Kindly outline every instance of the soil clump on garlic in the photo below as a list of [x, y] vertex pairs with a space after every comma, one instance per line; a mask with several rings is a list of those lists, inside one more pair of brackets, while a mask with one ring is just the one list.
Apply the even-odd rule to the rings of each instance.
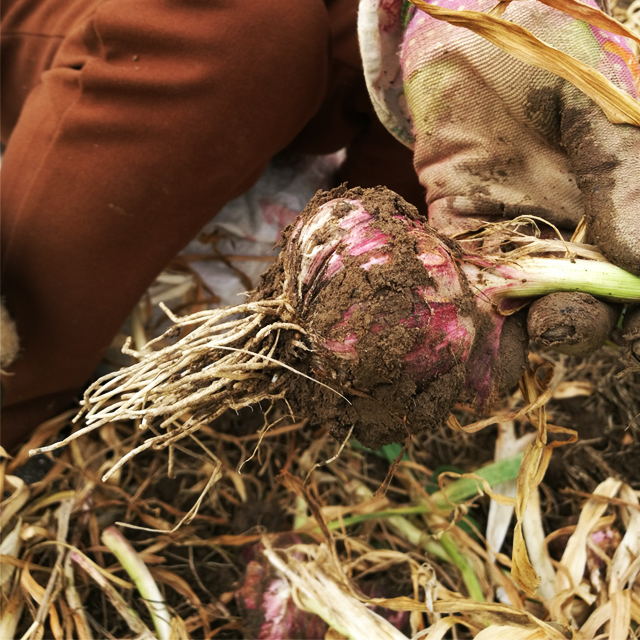
[[[421, 221], [417, 210], [388, 189], [346, 189], [343, 187], [317, 195], [302, 213], [299, 224], [314, 216], [323, 205], [339, 199], [344, 201], [332, 210], [336, 225], [360, 207], [373, 217], [367, 232], [373, 237], [377, 232], [387, 238], [376, 253], [375, 249], [341, 257], [341, 270], [324, 277], [331, 264], [318, 267], [318, 272], [298, 289], [290, 281], [288, 294], [296, 298], [295, 308], [299, 310], [298, 323], [307, 328], [314, 347], [303, 366], [311, 377], [321, 380], [340, 391], [341, 396], [304, 378], [294, 378], [289, 398], [298, 413], [308, 416], [312, 422], [329, 424], [334, 435], [341, 439], [352, 429], [354, 436], [370, 447], [404, 439], [407, 435], [435, 427], [444, 422], [454, 402], [462, 396], [467, 373], [465, 362], [448, 342], [447, 330], [458, 318], [450, 317], [448, 322], [429, 321], [444, 306], [450, 315], [460, 316], [467, 326], [483, 326], [474, 306], [473, 296], [464, 278], [458, 278], [454, 289], [439, 301], [429, 303], [421, 293], [437, 286], [421, 259], [418, 243], [427, 241], [425, 236], [406, 226], [406, 220]], [[266, 275], [261, 296], [272, 287], [273, 278], [283, 278], [283, 273], [301, 273], [302, 251], [284, 250], [279, 263]], [[298, 228], [296, 224], [285, 233], [284, 246], [290, 247]], [[454, 245], [429, 228], [435, 240], [455, 252]], [[436, 360], [428, 347], [445, 350]], [[314, 246], [321, 245], [323, 236], [313, 237]], [[478, 343], [483, 342], [481, 330], [475, 338]]]

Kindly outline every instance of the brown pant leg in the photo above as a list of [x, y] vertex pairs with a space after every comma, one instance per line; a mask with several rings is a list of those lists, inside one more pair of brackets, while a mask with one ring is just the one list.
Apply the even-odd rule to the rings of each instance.
[[31, 91], [40, 81], [41, 74], [50, 67], [59, 47], [70, 30], [85, 14], [93, 9], [97, 0], [7, 0], [2, 2], [1, 43], [1, 105], [0, 114], [2, 143], [6, 145], [11, 132], [14, 128], [25, 100]]
[[9, 376], [3, 378], [4, 403], [3, 442], [15, 442], [34, 426], [33, 407], [44, 398], [81, 387], [133, 305], [160, 270], [223, 204], [247, 188], [273, 154], [285, 146], [314, 114], [325, 92], [328, 51], [328, 22], [324, 4], [318, 0], [251, 2], [240, 0], [102, 0], [66, 34], [49, 68], [29, 93], [7, 145], [2, 168], [2, 206], [3, 292], [22, 339], [23, 349]]

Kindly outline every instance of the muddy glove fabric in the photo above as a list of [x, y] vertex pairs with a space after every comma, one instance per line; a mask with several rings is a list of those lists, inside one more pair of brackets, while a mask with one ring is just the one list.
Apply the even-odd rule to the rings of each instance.
[[[574, 86], [555, 75], [519, 61], [468, 30], [435, 19], [401, 1], [363, 0], [360, 7], [360, 39], [368, 85], [378, 114], [395, 136], [414, 148], [414, 166], [426, 190], [430, 223], [451, 235], [479, 226], [482, 221], [527, 214], [540, 216], [570, 230], [585, 214], [591, 239], [611, 261], [633, 272], [640, 273], [640, 129], [629, 125], [614, 125], [607, 120], [600, 108]], [[509, 5], [502, 17], [526, 28], [545, 41], [595, 68], [637, 99], [640, 75], [626, 39], [603, 31], [532, 0], [518, 0]], [[495, 4], [494, 0], [439, 0], [433, 3], [449, 9], [489, 10]]]

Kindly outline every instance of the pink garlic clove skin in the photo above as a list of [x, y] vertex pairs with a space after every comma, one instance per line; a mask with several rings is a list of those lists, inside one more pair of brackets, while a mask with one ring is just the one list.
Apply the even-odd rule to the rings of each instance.
[[[236, 601], [242, 612], [248, 637], [258, 640], [281, 640], [315, 638], [323, 638], [328, 629], [327, 623], [317, 615], [301, 610], [294, 604], [289, 583], [271, 565], [263, 554], [263, 547], [260, 542], [247, 549], [248, 555], [253, 558], [248, 562], [242, 584], [235, 593]], [[408, 613], [394, 611], [381, 607], [370, 607], [399, 629], [406, 627], [408, 622]], [[370, 597], [384, 597], [385, 580], [369, 580], [363, 584], [363, 591]], [[300, 542], [299, 536], [292, 534], [284, 534], [277, 539], [286, 545]], [[294, 558], [304, 561], [304, 555], [294, 550]]]
[[278, 575], [265, 559], [252, 560], [247, 565], [243, 583], [236, 593], [236, 599], [243, 613], [243, 618], [250, 637], [260, 640], [288, 640], [292, 638], [323, 638], [328, 628], [327, 624], [318, 616], [298, 609], [294, 603], [289, 585], [285, 578]]
[[336, 382], [341, 392], [348, 395], [353, 406], [335, 410], [338, 420], [355, 422], [357, 438], [369, 437], [366, 415], [382, 415], [387, 425], [384, 440], [401, 439], [408, 432], [417, 432], [442, 422], [455, 402], [463, 397], [484, 406], [494, 393], [494, 364], [498, 354], [503, 319], [488, 302], [475, 296], [461, 268], [456, 247], [439, 236], [412, 208], [388, 190], [381, 201], [369, 196], [375, 190], [353, 190], [347, 193], [364, 197], [338, 197], [308, 208], [288, 232], [285, 248], [285, 272], [291, 279], [286, 283], [303, 326], [307, 327], [315, 349], [312, 374], [327, 383]]
[[[417, 285], [412, 293], [414, 303], [407, 315], [399, 320], [401, 326], [424, 330], [422, 336], [404, 356], [405, 369], [420, 383], [447, 372], [453, 364], [469, 360], [476, 336], [473, 316], [459, 302], [464, 299], [464, 278], [448, 246], [422, 221], [395, 215], [396, 221], [402, 225], [407, 240], [414, 243], [415, 257], [423, 266], [431, 282], [428, 287]], [[298, 221], [289, 240], [303, 256], [297, 280], [297, 293], [301, 300], [308, 300], [323, 284], [339, 275], [350, 264], [356, 262], [359, 269], [370, 271], [389, 264], [393, 257], [393, 235], [377, 227], [376, 218], [359, 199], [339, 198], [320, 205], [313, 217]], [[358, 358], [359, 335], [350, 326], [355, 313], [360, 317], [367, 314], [371, 300], [363, 299], [351, 304], [328, 332], [323, 333], [320, 347], [338, 358], [355, 362]], [[494, 356], [499, 342], [502, 317], [493, 313], [494, 326], [488, 337], [492, 347], [482, 349], [483, 357]], [[480, 376], [477, 371], [469, 378], [484, 398], [489, 394], [491, 372], [489, 368]], [[385, 330], [385, 318], [372, 316], [366, 330], [382, 336]]]

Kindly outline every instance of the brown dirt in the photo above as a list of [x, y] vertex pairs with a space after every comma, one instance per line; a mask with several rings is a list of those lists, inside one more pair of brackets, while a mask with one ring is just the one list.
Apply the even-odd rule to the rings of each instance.
[[[585, 106], [563, 109], [561, 123], [562, 145], [568, 155], [572, 169], [582, 194], [590, 238], [612, 262], [634, 273], [640, 273], [640, 227], [637, 216], [637, 204], [640, 191], [637, 179], [637, 159], [640, 146], [640, 133], [635, 126], [609, 122], [598, 107], [591, 103]], [[575, 102], [584, 102], [584, 98], [580, 97]]]
[[[417, 288], [432, 285], [429, 275], [416, 256], [415, 239], [407, 234], [406, 227], [393, 216], [419, 218], [416, 209], [386, 188], [346, 190], [342, 187], [332, 191], [318, 194], [301, 215], [309, 215], [325, 202], [339, 197], [356, 198], [376, 217], [376, 227], [390, 236], [392, 260], [369, 271], [359, 268], [366, 256], [352, 257], [341, 272], [305, 295], [304, 300], [294, 305], [301, 310], [300, 323], [314, 336], [342, 337], [335, 327], [355, 301], [366, 300], [367, 304], [353, 313], [345, 330], [356, 332], [358, 338], [357, 361], [345, 361], [323, 347], [320, 339], [315, 340], [315, 352], [304, 365], [307, 373], [347, 395], [348, 401], [320, 386], [301, 378], [296, 378], [290, 400], [301, 415], [309, 417], [314, 424], [327, 424], [336, 437], [343, 438], [353, 425], [356, 438], [374, 448], [386, 443], [402, 440], [409, 434], [433, 428], [443, 423], [455, 402], [462, 394], [466, 373], [465, 365], [449, 354], [445, 369], [426, 379], [407, 373], [403, 359], [425, 335], [425, 328], [409, 328], [402, 323], [419, 302], [416, 292]], [[475, 306], [466, 281], [455, 300], [461, 314], [473, 317]], [[282, 252], [286, 273], [297, 273], [299, 269], [299, 251]], [[267, 279], [280, 276], [282, 267], [276, 265]], [[383, 329], [374, 333], [372, 326], [383, 321]], [[352, 209], [345, 205], [345, 215]]]
[[495, 374], [497, 391], [506, 391], [517, 385], [523, 373], [526, 363], [527, 348], [529, 340], [524, 326], [524, 322], [520, 314], [506, 318], [500, 339], [500, 347]]
[[530, 307], [527, 322], [528, 333], [533, 343], [544, 349], [554, 349], [559, 352], [570, 355], [588, 354], [602, 346], [612, 330], [618, 315], [614, 308], [586, 293], [574, 292], [559, 292], [550, 294], [535, 301]]

